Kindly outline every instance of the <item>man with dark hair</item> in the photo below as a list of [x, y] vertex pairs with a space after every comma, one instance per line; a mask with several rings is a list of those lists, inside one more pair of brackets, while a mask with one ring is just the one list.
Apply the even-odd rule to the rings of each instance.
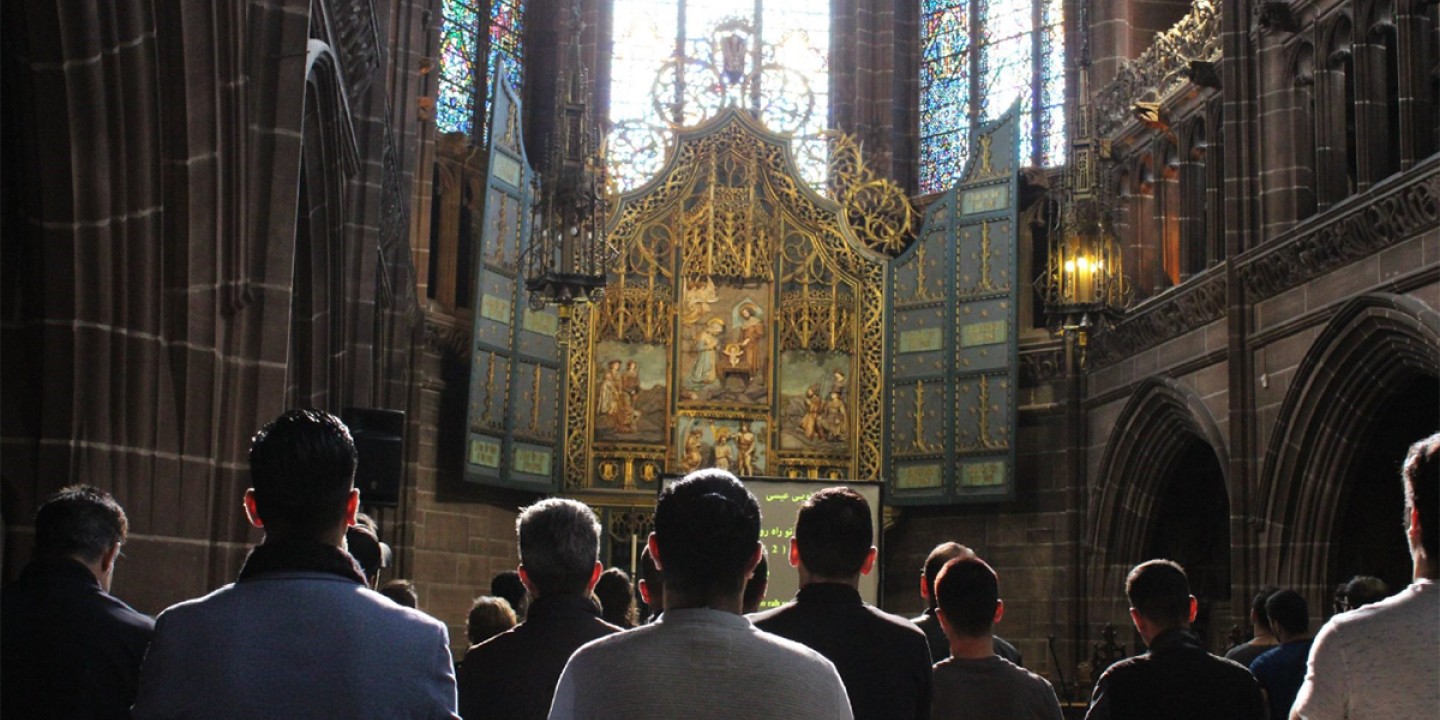
[[202, 598], [177, 604], [158, 616], [155, 635], [142, 668], [140, 686], [133, 712], [134, 718], [255, 718], [259, 717], [454, 718], [455, 687], [446, 626], [418, 611], [397, 606], [369, 588], [357, 563], [344, 549], [346, 530], [354, 521], [360, 497], [353, 483], [357, 458], [350, 432], [337, 417], [315, 410], [290, 410], [266, 426], [253, 439], [249, 456], [252, 487], [244, 493], [244, 509], [252, 524], [265, 531], [264, 542], [251, 551], [234, 582]]
[[1209, 654], [1190, 627], [1198, 607], [1195, 598], [1190, 594], [1187, 577], [1179, 564], [1166, 560], [1150, 560], [1134, 568], [1126, 578], [1126, 593], [1131, 604], [1130, 615], [1135, 627], [1149, 649], [1147, 653], [1117, 662], [1103, 673], [1096, 684], [1087, 720], [1164, 717], [1168, 720], [1264, 720], [1266, 711], [1263, 696], [1253, 676], [1241, 665]]
[[1357, 575], [1353, 577], [1342, 586], [1337, 599], [1337, 612], [1347, 612], [1381, 600], [1391, 595], [1389, 585], [1379, 577]]
[[517, 571], [508, 570], [496, 574], [492, 579], [490, 588], [492, 596], [499, 597], [506, 599], [516, 616], [518, 622], [524, 622], [528, 605], [527, 591]]
[[1286, 718], [1304, 677], [1305, 665], [1313, 639], [1309, 631], [1309, 614], [1307, 600], [1294, 590], [1282, 589], [1266, 599], [1266, 612], [1280, 645], [1257, 657], [1249, 666], [1265, 694], [1272, 718]]
[[640, 567], [640, 579], [637, 583], [637, 590], [646, 608], [645, 623], [653, 622], [663, 611], [663, 576], [655, 563], [647, 545], [642, 551]]
[[613, 567], [604, 570], [594, 587], [594, 596], [600, 602], [602, 617], [605, 621], [622, 629], [634, 628], [637, 624], [634, 588], [628, 574], [620, 568]]
[[129, 524], [123, 510], [107, 492], [87, 485], [68, 486], [43, 501], [36, 514], [34, 556], [17, 580], [0, 591], [0, 713], [9, 718], [126, 718], [135, 696], [140, 666], [155, 623], [109, 593]]
[[798, 510], [789, 556], [790, 564], [799, 570], [800, 588], [792, 602], [751, 617], [757, 628], [801, 643], [817, 651], [834, 663], [845, 685], [856, 720], [929, 717], [932, 678], [930, 655], [925, 635], [906, 619], [885, 613], [863, 601], [858, 590], [861, 575], [871, 572], [876, 558], [871, 510], [865, 498], [848, 487], [825, 488], [811, 495]]
[[990, 566], [977, 557], [959, 557], [948, 562], [939, 574], [935, 586], [935, 593], [939, 607], [937, 616], [950, 642], [950, 656], [934, 665], [934, 695], [930, 717], [936, 720], [956, 720], [1002, 718], [1013, 720], [1061, 720], [1062, 714], [1056, 694], [1048, 681], [996, 655], [993, 640], [993, 627], [1003, 617], [1004, 605], [999, 596], [998, 577]]
[[1319, 720], [1334, 718], [1410, 718], [1433, 717], [1440, 713], [1440, 599], [1435, 582], [1440, 571], [1440, 432], [1412, 445], [1402, 468], [1405, 503], [1406, 535], [1413, 564], [1413, 583], [1393, 596], [1334, 617], [1318, 633], [1311, 649], [1307, 673], [1292, 710], [1292, 717]]
[[845, 690], [833, 665], [819, 654], [799, 644], [760, 631], [740, 614], [744, 584], [761, 557], [759, 505], [734, 475], [719, 469], [695, 471], [662, 491], [655, 507], [655, 529], [646, 543], [664, 578], [664, 614], [652, 624], [590, 643], [576, 652], [562, 673], [550, 714], [552, 720], [730, 719], [845, 720], [852, 717]]
[[[925, 633], [930, 649], [932, 660], [937, 662], [949, 656], [949, 641], [936, 616], [937, 604], [933, 590], [934, 584], [941, 570], [949, 561], [959, 557], [975, 557], [974, 550], [955, 542], [944, 542], [932, 549], [921, 571], [920, 582], [920, 593], [928, 608], [923, 614], [912, 619], [913, 623]], [[1020, 667], [1024, 666], [1021, 654], [1012, 644], [996, 634], [993, 638], [995, 654]]]
[[1265, 606], [1266, 600], [1279, 589], [1270, 586], [1257, 593], [1252, 602], [1250, 617], [1255, 634], [1253, 640], [1233, 647], [1226, 653], [1225, 657], [1247, 667], [1256, 657], [1278, 646], [1279, 642], [1274, 635]]
[[387, 555], [390, 548], [380, 541], [375, 530], [367, 525], [358, 523], [346, 529], [346, 550], [360, 566], [366, 578], [368, 588], [375, 589], [379, 587], [379, 573], [388, 563]]
[[592, 599], [592, 592], [604, 568], [598, 560], [601, 526], [592, 509], [577, 500], [550, 498], [523, 509], [516, 524], [520, 562], [518, 573], [532, 601], [525, 622], [469, 649], [458, 673], [460, 714], [467, 720], [495, 719], [512, 720], [543, 720], [549, 711], [557, 680], [574, 650], [592, 640], [617, 632], [622, 629], [601, 619], [600, 609]]
[[768, 560], [763, 552], [760, 560], [747, 582], [744, 590], [742, 606], [742, 612], [747, 615], [759, 611], [760, 605], [764, 602], [768, 585]]

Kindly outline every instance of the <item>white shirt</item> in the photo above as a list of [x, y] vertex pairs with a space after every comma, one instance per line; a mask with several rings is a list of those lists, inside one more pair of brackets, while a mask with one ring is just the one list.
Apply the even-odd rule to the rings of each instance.
[[1367, 719], [1426, 718], [1440, 717], [1440, 591], [1433, 580], [1419, 580], [1393, 597], [1333, 617], [1318, 633], [1310, 652], [1306, 677], [1291, 711], [1291, 717], [1306, 720], [1325, 720], [1331, 718]]

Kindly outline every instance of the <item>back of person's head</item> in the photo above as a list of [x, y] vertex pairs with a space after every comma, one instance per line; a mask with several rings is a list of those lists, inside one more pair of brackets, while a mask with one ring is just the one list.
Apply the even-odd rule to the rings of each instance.
[[405, 579], [396, 579], [387, 582], [379, 588], [378, 592], [403, 607], [418, 608], [418, 594], [412, 581]]
[[1266, 601], [1266, 609], [1272, 628], [1278, 633], [1282, 633], [1286, 639], [1305, 635], [1309, 628], [1309, 613], [1308, 604], [1304, 597], [1294, 590], [1283, 589], [1271, 595]]
[[1390, 595], [1390, 587], [1382, 579], [1371, 576], [1356, 576], [1344, 584], [1342, 595], [1345, 609], [1356, 609], [1386, 598]]
[[797, 511], [794, 539], [799, 551], [801, 564], [813, 575], [825, 578], [843, 578], [860, 574], [873, 542], [873, 524], [870, 508], [864, 497], [847, 487], [835, 487], [820, 490], [811, 495]]
[[490, 596], [480, 596], [475, 599], [469, 612], [467, 620], [467, 637], [469, 644], [476, 645], [515, 626], [517, 622], [517, 617], [508, 601], [502, 597]]
[[1266, 609], [1266, 602], [1269, 597], [1280, 589], [1272, 586], [1268, 586], [1259, 590], [1252, 600], [1252, 613], [1257, 629], [1262, 629], [1267, 632], [1272, 632], [1271, 624]]
[[655, 563], [647, 543], [646, 547], [642, 550], [640, 566], [640, 583], [643, 583], [644, 595], [650, 618], [658, 616], [663, 609], [664, 592], [663, 587], [663, 575]]
[[260, 430], [253, 438], [249, 454], [250, 472], [256, 510], [267, 532], [313, 538], [335, 529], [344, 520], [348, 497], [352, 489], [357, 459], [356, 450], [349, 430], [339, 419], [323, 411], [296, 409], [285, 412]]
[[655, 541], [668, 593], [681, 592], [700, 600], [739, 595], [746, 580], [745, 568], [758, 549], [761, 516], [757, 501], [732, 473], [718, 469], [703, 469], [692, 473], [661, 491], [655, 513]]
[[943, 614], [946, 622], [955, 634], [970, 638], [982, 637], [992, 633], [999, 597], [997, 576], [991, 567], [978, 557], [962, 556], [950, 561], [944, 565], [935, 584], [935, 594], [939, 609]]
[[523, 509], [517, 521], [517, 528], [520, 562], [523, 571], [540, 596], [563, 594], [582, 594], [588, 591], [598, 558], [600, 525], [593, 511], [583, 503], [571, 499], [549, 498]]
[[512, 570], [500, 572], [493, 577], [490, 586], [490, 596], [504, 598], [512, 610], [518, 617], [523, 614], [527, 595], [527, 591], [517, 571]]
[[1173, 561], [1157, 559], [1140, 564], [1129, 573], [1126, 582], [1126, 593], [1132, 608], [1140, 615], [1159, 627], [1171, 628], [1188, 626], [1190, 618], [1190, 593], [1187, 577], [1182, 567]]
[[44, 500], [35, 514], [35, 556], [49, 558], [72, 557], [88, 563], [99, 562], [112, 547], [125, 541], [128, 530], [128, 520], [122, 508], [107, 491], [88, 485], [73, 485], [61, 489]]
[[373, 586], [384, 564], [384, 556], [382, 550], [382, 545], [374, 531], [368, 527], [358, 523], [346, 529], [346, 539], [347, 551], [360, 565], [369, 583]]
[[1432, 573], [1436, 564], [1440, 564], [1440, 432], [1410, 446], [1402, 471], [1406, 502], [1406, 520], [1408, 528], [1410, 511], [1416, 511], [1420, 526], [1420, 544], [1432, 566]]
[[618, 627], [627, 628], [636, 626], [634, 595], [634, 590], [629, 577], [622, 569], [613, 567], [604, 571], [592, 590], [602, 606], [602, 619]]
[[933, 610], [937, 607], [934, 591], [934, 584], [940, 572], [949, 561], [962, 556], [974, 557], [975, 553], [970, 548], [955, 542], [945, 542], [935, 546], [929, 554], [922, 569], [922, 577], [923, 593], [927, 599], [929, 608]]
[[758, 611], [760, 605], [764, 600], [768, 585], [768, 562], [766, 555], [762, 552], [758, 564], [747, 581], [743, 592], [742, 601], [743, 612], [750, 613]]

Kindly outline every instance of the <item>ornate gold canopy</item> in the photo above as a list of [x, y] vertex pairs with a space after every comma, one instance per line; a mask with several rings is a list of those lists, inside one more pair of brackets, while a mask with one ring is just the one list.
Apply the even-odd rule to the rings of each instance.
[[565, 406], [565, 484], [569, 490], [654, 491], [662, 474], [715, 465], [746, 475], [878, 479], [881, 470], [884, 268], [887, 256], [868, 247], [850, 227], [845, 208], [808, 187], [795, 168], [788, 138], [769, 131], [743, 111], [728, 109], [699, 127], [679, 130], [665, 166], [651, 181], [616, 201], [607, 233], [621, 253], [610, 269], [605, 298], [574, 319]]

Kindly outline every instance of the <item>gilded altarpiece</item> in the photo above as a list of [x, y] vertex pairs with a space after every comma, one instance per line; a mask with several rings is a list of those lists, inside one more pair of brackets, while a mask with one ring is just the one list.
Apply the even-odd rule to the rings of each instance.
[[553, 308], [535, 310], [526, 301], [518, 260], [529, 236], [532, 173], [524, 152], [519, 104], [509, 83], [496, 80], [483, 202], [469, 216], [483, 218], [474, 252], [475, 282], [465, 475], [472, 482], [544, 492], [558, 490], [562, 359], [556, 342], [558, 316]]
[[663, 171], [639, 189], [618, 197], [607, 232], [621, 253], [610, 271], [604, 299], [574, 319], [566, 385], [565, 478], [568, 489], [656, 491], [662, 474], [719, 466], [743, 475], [881, 479], [882, 383], [885, 255], [868, 248], [853, 234], [841, 205], [812, 191], [797, 172], [787, 138], [771, 133], [745, 113], [731, 109], [698, 127], [679, 130]]
[[892, 262], [888, 279], [890, 310], [887, 335], [887, 504], [935, 504], [1013, 498], [1018, 370], [1018, 293], [1029, 288], [1018, 283], [1016, 109], [1012, 109], [972, 139], [971, 162], [959, 184], [934, 200], [928, 207], [916, 242]]

